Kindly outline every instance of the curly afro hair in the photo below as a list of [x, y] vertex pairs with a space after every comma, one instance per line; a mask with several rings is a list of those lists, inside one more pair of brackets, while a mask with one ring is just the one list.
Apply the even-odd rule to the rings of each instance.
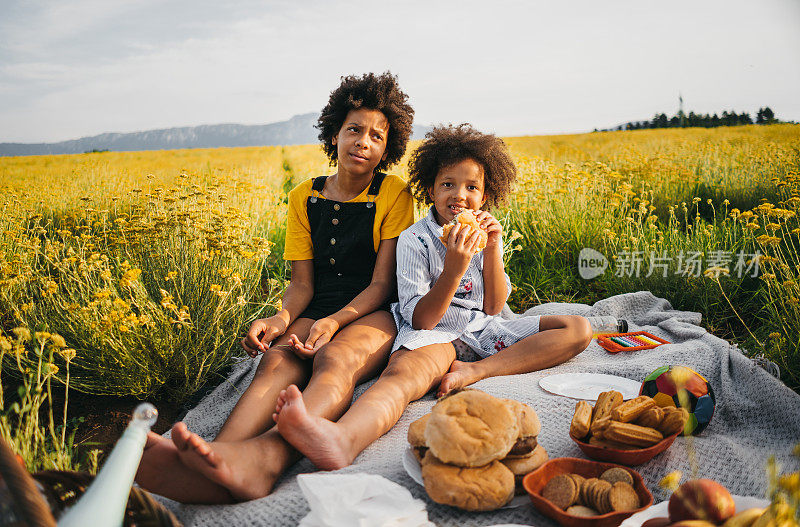
[[437, 126], [427, 133], [423, 142], [413, 153], [409, 162], [409, 185], [415, 197], [427, 205], [433, 203], [428, 190], [434, 186], [435, 179], [440, 170], [467, 159], [472, 159], [484, 168], [484, 195], [486, 202], [483, 208], [494, 207], [504, 204], [516, 178], [517, 172], [505, 143], [494, 135], [481, 133], [465, 122], [457, 126]]
[[400, 90], [396, 77], [387, 71], [382, 74], [367, 73], [360, 77], [352, 76], [342, 77], [341, 84], [331, 93], [328, 103], [323, 109], [316, 125], [320, 132], [318, 137], [323, 144], [323, 149], [333, 166], [338, 159], [337, 148], [332, 142], [333, 137], [338, 134], [349, 111], [361, 108], [366, 108], [381, 111], [389, 121], [389, 129], [386, 148], [386, 158], [377, 165], [376, 170], [381, 171], [398, 162], [404, 155], [407, 143], [411, 135], [414, 111], [407, 101], [408, 96]]

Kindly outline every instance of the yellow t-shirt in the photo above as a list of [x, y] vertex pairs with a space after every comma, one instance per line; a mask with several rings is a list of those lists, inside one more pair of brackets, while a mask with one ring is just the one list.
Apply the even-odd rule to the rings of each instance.
[[[376, 212], [373, 228], [373, 239], [376, 253], [381, 240], [395, 238], [413, 223], [413, 199], [404, 180], [396, 175], [386, 175], [382, 183], [378, 194], [374, 201]], [[288, 212], [284, 254], [284, 260], [304, 260], [313, 259], [313, 247], [306, 205], [307, 199], [312, 193], [313, 179], [308, 179], [295, 187], [288, 195]], [[348, 202], [366, 202], [369, 185], [363, 192]]]

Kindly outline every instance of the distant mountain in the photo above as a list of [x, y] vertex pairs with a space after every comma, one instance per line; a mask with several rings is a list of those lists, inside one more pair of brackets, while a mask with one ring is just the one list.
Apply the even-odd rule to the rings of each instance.
[[[106, 133], [95, 136], [54, 143], [0, 143], [0, 156], [71, 154], [88, 152], [94, 150], [127, 151], [179, 149], [309, 144], [317, 143], [318, 130], [314, 128], [319, 114], [309, 113], [295, 116], [286, 121], [262, 125], [221, 124], [163, 129], [129, 133]], [[413, 139], [421, 139], [430, 127], [414, 126]]]

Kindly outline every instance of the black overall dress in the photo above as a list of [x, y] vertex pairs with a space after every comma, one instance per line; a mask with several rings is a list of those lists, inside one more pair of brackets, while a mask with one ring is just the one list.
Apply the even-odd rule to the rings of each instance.
[[[377, 256], [373, 240], [373, 229], [376, 213], [375, 201], [385, 176], [382, 172], [375, 174], [368, 190], [366, 202], [339, 202], [323, 198], [320, 194], [324, 188], [327, 176], [318, 177], [313, 180], [311, 196], [307, 197], [307, 211], [313, 248], [314, 292], [312, 300], [300, 317], [317, 320], [328, 316], [338, 311], [350, 302], [370, 284]], [[388, 309], [388, 302], [380, 309]]]

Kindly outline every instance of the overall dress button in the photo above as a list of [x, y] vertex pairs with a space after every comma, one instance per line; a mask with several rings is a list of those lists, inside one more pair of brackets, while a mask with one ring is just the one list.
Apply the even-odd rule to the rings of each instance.
[[340, 211], [340, 205], [338, 204], [334, 204], [333, 206], [334, 210], [338, 211], [339, 209]]
[[331, 238], [330, 243], [331, 245], [335, 245], [336, 241], [336, 239], [335, 238]]
[[334, 258], [330, 258], [330, 263], [331, 265], [335, 265], [335, 260]]
[[342, 275], [341, 271], [340, 273], [337, 273], [338, 278], [339, 277], [343, 276]]
[[332, 224], [334, 225], [338, 225], [339, 224], [339, 220], [337, 218], [333, 218], [332, 220]]

